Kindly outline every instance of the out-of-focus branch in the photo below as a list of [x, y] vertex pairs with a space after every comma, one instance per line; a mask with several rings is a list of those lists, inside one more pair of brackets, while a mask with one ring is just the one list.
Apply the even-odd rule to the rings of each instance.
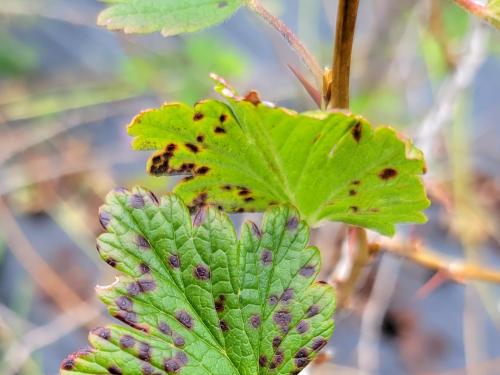
[[460, 282], [467, 280], [471, 280], [496, 283], [500, 283], [500, 270], [492, 269], [474, 264], [470, 264], [460, 260], [454, 259], [448, 259], [441, 256], [431, 249], [420, 244], [403, 243], [397, 241], [384, 239], [377, 244], [370, 244], [370, 250], [372, 254], [382, 251], [405, 258], [422, 266], [433, 270], [446, 272], [450, 278]]
[[340, 307], [347, 305], [349, 297], [355, 289], [358, 281], [365, 267], [370, 262], [370, 256], [366, 230], [352, 226], [349, 230], [347, 245], [344, 249], [342, 256], [341, 264], [337, 266], [336, 270], [329, 281], [335, 286], [336, 292], [337, 305]]
[[248, 7], [258, 14], [261, 17], [271, 26], [279, 32], [292, 48], [299, 56], [307, 68], [314, 76], [316, 83], [320, 83], [322, 79], [322, 71], [321, 67], [315, 58], [298, 37], [289, 29], [287, 25], [278, 18], [272, 14], [257, 0], [248, 0], [247, 3]]
[[30, 357], [33, 352], [51, 344], [80, 327], [85, 325], [98, 317], [100, 312], [98, 307], [85, 303], [83, 303], [60, 315], [46, 325], [34, 328], [28, 332], [16, 343], [9, 348], [2, 361], [6, 365], [2, 372], [4, 375], [14, 375], [19, 373], [25, 363]]
[[451, 120], [456, 103], [462, 92], [467, 89], [472, 82], [484, 60], [486, 58], [488, 35], [486, 28], [480, 24], [476, 24], [469, 36], [468, 42], [463, 54], [457, 64], [457, 68], [453, 75], [444, 85], [434, 106], [428, 114], [421, 125], [417, 137], [417, 144], [423, 152], [429, 165], [431, 164], [434, 147], [436, 143], [437, 136], [444, 126]]
[[4, 200], [0, 198], [0, 219], [6, 242], [12, 253], [35, 281], [40, 288], [44, 290], [61, 309], [66, 311], [83, 302], [79, 297], [38, 254], [24, 235], [9, 207], [5, 204]]

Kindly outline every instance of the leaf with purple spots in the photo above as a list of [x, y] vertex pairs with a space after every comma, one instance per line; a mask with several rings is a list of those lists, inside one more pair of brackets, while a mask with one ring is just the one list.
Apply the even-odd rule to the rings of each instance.
[[[233, 213], [261, 211], [274, 204], [290, 204], [296, 207], [310, 226], [317, 226], [323, 221], [339, 221], [376, 230], [383, 234], [393, 235], [397, 223], [421, 223], [427, 221], [423, 212], [429, 205], [420, 175], [425, 171], [423, 156], [408, 140], [401, 139], [396, 131], [388, 127], [375, 128], [360, 116], [336, 112], [309, 113], [301, 114], [259, 102], [254, 94], [251, 102], [239, 96], [221, 83], [217, 89], [227, 98], [226, 102], [214, 100], [201, 101], [193, 107], [177, 103], [167, 104], [158, 109], [147, 111], [137, 116], [127, 129], [133, 138], [133, 148], [137, 150], [157, 150], [149, 159], [147, 170], [154, 175], [183, 175], [187, 176], [173, 190], [192, 208], [211, 204]], [[292, 220], [288, 225], [292, 228], [296, 223]]]
[[239, 240], [227, 215], [216, 208], [206, 207], [192, 215], [177, 195], [168, 195], [158, 199], [151, 193], [140, 188], [130, 190], [118, 189], [109, 194], [99, 213], [101, 223], [107, 231], [98, 237], [98, 250], [104, 261], [121, 273], [120, 277], [110, 285], [97, 288], [97, 292], [112, 316], [124, 323], [94, 329], [89, 336], [90, 348], [70, 354], [61, 364], [61, 375], [91, 374], [152, 375], [180, 374], [185, 375], [251, 375], [299, 373], [322, 350], [333, 331], [334, 295], [331, 287], [315, 280], [320, 268], [320, 258], [318, 249], [307, 247], [309, 230], [296, 211], [286, 206], [276, 206], [267, 211], [260, 226], [250, 221], [243, 226]]

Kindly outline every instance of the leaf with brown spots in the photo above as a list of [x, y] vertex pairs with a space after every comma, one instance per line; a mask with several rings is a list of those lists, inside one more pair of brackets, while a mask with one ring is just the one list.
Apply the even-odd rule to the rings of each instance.
[[[147, 170], [155, 176], [183, 174], [189, 177], [178, 184], [174, 191], [193, 207], [209, 204], [221, 207], [228, 212], [264, 211], [268, 206], [278, 203], [294, 205], [310, 226], [317, 226], [322, 220], [339, 221], [376, 230], [384, 234], [393, 234], [397, 223], [422, 223], [427, 219], [422, 212], [429, 204], [420, 176], [425, 168], [422, 153], [407, 140], [402, 139], [391, 127], [381, 127], [376, 129], [360, 116], [331, 112], [298, 114], [285, 109], [272, 107], [267, 103], [241, 97], [221, 82], [218, 89], [226, 98], [227, 102], [212, 100], [203, 101], [192, 107], [177, 103], [167, 104], [158, 109], [143, 112], [130, 124], [128, 131], [133, 138], [133, 148], [137, 150], [157, 150], [149, 160]], [[198, 134], [204, 134], [203, 143], [197, 143]], [[196, 144], [196, 152], [186, 145]]]
[[98, 237], [98, 249], [102, 259], [122, 274], [112, 285], [96, 288], [111, 315], [125, 324], [96, 328], [88, 335], [91, 347], [71, 354], [61, 364], [61, 375], [93, 374], [150, 375], [180, 374], [185, 375], [253, 375], [298, 373], [316, 356], [332, 334], [335, 302], [332, 288], [315, 280], [321, 266], [318, 249], [307, 247], [309, 228], [294, 209], [277, 205], [265, 214], [261, 225], [249, 222], [242, 227], [240, 240], [226, 214], [213, 207], [206, 207], [191, 215], [188, 209], [176, 195], [168, 195], [159, 199], [153, 194], [140, 188], [130, 190], [118, 189], [109, 194], [99, 216], [107, 232]]
[[122, 30], [126, 33], [150, 33], [159, 31], [165, 36], [171, 36], [183, 33], [197, 31], [220, 23], [232, 16], [244, 4], [246, 0], [131, 0], [102, 0], [111, 5], [101, 12], [98, 18], [98, 24], [112, 30]]

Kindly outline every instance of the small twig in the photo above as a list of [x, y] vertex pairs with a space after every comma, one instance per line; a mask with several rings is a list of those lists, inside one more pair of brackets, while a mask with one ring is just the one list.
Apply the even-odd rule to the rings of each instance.
[[448, 259], [436, 254], [436, 252], [420, 244], [406, 244], [391, 240], [382, 240], [380, 244], [370, 245], [371, 252], [385, 251], [388, 253], [401, 256], [418, 264], [427, 268], [439, 271], [445, 271], [454, 281], [472, 280], [495, 283], [500, 283], [500, 270], [496, 270], [454, 259]]
[[2, 231], [4, 232], [5, 240], [10, 250], [13, 254], [34, 280], [61, 309], [66, 311], [83, 302], [80, 298], [58, 275], [35, 250], [23, 233], [11, 211], [4, 201], [0, 197], [0, 217], [2, 224]]
[[348, 304], [349, 297], [355, 289], [356, 285], [366, 266], [370, 262], [370, 257], [366, 230], [352, 226], [349, 230], [347, 246], [343, 250], [342, 259], [340, 263], [336, 268], [334, 273], [330, 281], [335, 287], [337, 296], [337, 306], [342, 307]]
[[259, 0], [248, 0], [247, 3], [248, 7], [254, 11], [282, 35], [291, 47], [299, 56], [308, 69], [313, 75], [318, 85], [322, 79], [322, 71], [321, 67], [315, 58], [295, 34], [289, 29], [287, 25], [278, 18], [273, 15], [261, 4]]
[[332, 69], [331, 97], [329, 101], [332, 108], [345, 109], [349, 109], [349, 87], [352, 49], [358, 9], [359, 4], [359, 0], [339, 0], [338, 7], [336, 30]]
[[75, 330], [89, 323], [99, 317], [100, 313], [98, 308], [87, 303], [83, 303], [60, 315], [46, 325], [34, 328], [28, 332], [17, 342], [11, 346], [4, 356], [3, 361], [6, 367], [2, 373], [6, 375], [17, 375], [32, 353], [55, 342]]
[[361, 326], [358, 347], [358, 366], [360, 370], [370, 374], [376, 373], [379, 366], [378, 350], [381, 332], [381, 327], [397, 282], [400, 266], [400, 261], [386, 257], [382, 257], [375, 279], [369, 299], [364, 309], [361, 321]]

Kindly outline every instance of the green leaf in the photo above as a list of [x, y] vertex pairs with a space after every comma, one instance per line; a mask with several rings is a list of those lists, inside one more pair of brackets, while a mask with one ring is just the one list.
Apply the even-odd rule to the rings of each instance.
[[149, 33], [159, 31], [165, 36], [171, 36], [187, 32], [193, 32], [221, 23], [235, 13], [238, 8], [244, 5], [244, 0], [102, 0], [111, 5], [99, 14], [98, 25], [105, 26], [111, 30], [122, 30], [126, 33]]
[[244, 224], [239, 241], [227, 215], [212, 207], [203, 207], [192, 219], [187, 208], [176, 195], [167, 195], [158, 200], [153, 194], [140, 188], [131, 191], [120, 189], [109, 194], [106, 203], [100, 210], [100, 220], [107, 231], [98, 238], [98, 250], [105, 261], [122, 273], [122, 277], [109, 286], [97, 288], [97, 292], [111, 314], [129, 326], [112, 325], [92, 331], [88, 337], [92, 348], [71, 354], [61, 365], [61, 374], [113, 374], [132, 375], [147, 374], [216, 375], [295, 374], [307, 365], [325, 345], [333, 330], [334, 295], [331, 286], [314, 281], [320, 267], [320, 255], [316, 248], [307, 247], [309, 229], [294, 209], [282, 206], [273, 207], [264, 215], [262, 227], [250, 222]]
[[129, 128], [129, 134], [134, 137], [133, 148], [138, 150], [153, 149], [160, 150], [151, 156], [147, 169], [154, 175], [188, 175], [174, 189], [193, 208], [207, 203], [219, 206], [228, 212], [263, 211], [270, 205], [278, 203], [290, 204], [297, 207], [302, 217], [312, 226], [324, 220], [339, 221], [374, 229], [384, 234], [394, 234], [394, 224], [404, 222], [425, 222], [425, 217], [421, 211], [429, 205], [420, 176], [425, 168], [422, 153], [388, 127], [374, 128], [360, 116], [342, 113], [308, 113], [300, 114], [281, 108], [274, 108], [259, 102], [254, 92], [244, 101], [228, 88], [221, 85], [218, 90], [227, 97], [228, 103], [214, 100], [201, 101], [194, 108], [178, 103], [167, 104], [160, 108], [144, 112], [135, 118]]

